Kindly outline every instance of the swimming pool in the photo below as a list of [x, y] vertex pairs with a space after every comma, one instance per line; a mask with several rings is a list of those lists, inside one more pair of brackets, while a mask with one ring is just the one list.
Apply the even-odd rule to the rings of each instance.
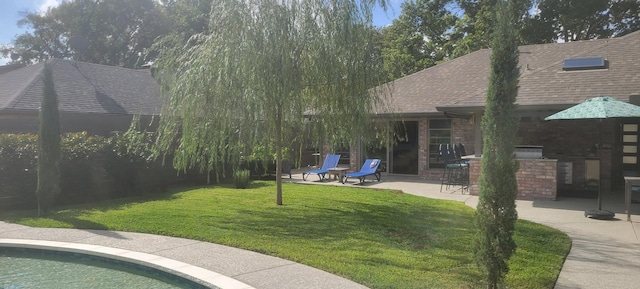
[[97, 289], [118, 288], [141, 288], [174, 289], [178, 288], [191, 289], [205, 289], [209, 287], [166, 272], [136, 264], [102, 257], [84, 254], [37, 249], [0, 247], [0, 288], [66, 288], [70, 289], [91, 288]]
[[154, 288], [165, 289], [173, 288], [256, 289], [248, 285], [215, 272], [174, 260], [150, 254], [94, 245], [60, 242], [17, 239], [0, 239], [0, 289], [31, 288]]

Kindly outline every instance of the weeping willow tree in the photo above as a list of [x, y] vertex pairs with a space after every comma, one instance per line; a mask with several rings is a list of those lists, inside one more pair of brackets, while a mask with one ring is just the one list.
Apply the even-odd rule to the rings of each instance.
[[[223, 164], [238, 164], [242, 157], [252, 153], [252, 148], [258, 144], [268, 146], [276, 155], [276, 171], [280, 173], [283, 159], [282, 148], [291, 142], [283, 128], [293, 125], [311, 125], [314, 132], [323, 132], [329, 143], [342, 144], [367, 135], [367, 127], [372, 111], [383, 107], [384, 93], [378, 89], [372, 89], [385, 81], [380, 57], [374, 48], [374, 30], [371, 23], [374, 0], [357, 1], [353, 0], [217, 0], [212, 3], [209, 27], [206, 33], [194, 35], [181, 47], [167, 46], [159, 55], [157, 75], [167, 95], [158, 133], [158, 148], [160, 152], [174, 154], [174, 166], [180, 169], [198, 168], [202, 171], [220, 173], [224, 171]], [[276, 204], [282, 205], [281, 175], [276, 173]]]
[[516, 173], [518, 166], [513, 156], [513, 146], [518, 123], [513, 117], [514, 105], [518, 91], [519, 70], [518, 65], [518, 40], [512, 24], [513, 14], [512, 0], [505, 3], [501, 0], [498, 4], [497, 18], [498, 24], [492, 40], [491, 71], [484, 114], [482, 119], [483, 145], [481, 171], [479, 181], [479, 201], [476, 212], [475, 223], [478, 230], [475, 241], [475, 257], [478, 264], [485, 272], [488, 284], [487, 288], [496, 289], [508, 271], [508, 260], [517, 248], [513, 236], [517, 214], [515, 202], [517, 191]]

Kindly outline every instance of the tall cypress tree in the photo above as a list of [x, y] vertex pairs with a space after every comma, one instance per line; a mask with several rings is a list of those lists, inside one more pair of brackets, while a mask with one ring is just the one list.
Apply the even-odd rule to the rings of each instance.
[[45, 63], [43, 74], [44, 89], [39, 116], [40, 120], [38, 144], [38, 174], [36, 195], [38, 206], [38, 216], [44, 216], [48, 213], [53, 203], [54, 198], [60, 191], [60, 174], [59, 165], [61, 156], [60, 139], [60, 125], [57, 95], [55, 91], [51, 68]]
[[475, 258], [477, 263], [486, 274], [488, 288], [497, 288], [508, 271], [508, 260], [515, 251], [516, 247], [513, 236], [517, 214], [515, 203], [517, 192], [517, 184], [515, 174], [519, 166], [513, 156], [513, 148], [517, 125], [513, 113], [518, 90], [519, 69], [518, 64], [518, 42], [516, 32], [512, 24], [513, 16], [512, 1], [499, 1], [497, 12], [497, 27], [492, 39], [491, 73], [484, 114], [482, 120], [482, 128], [484, 145], [482, 153], [482, 168], [479, 180], [479, 201], [475, 217], [475, 224], [477, 228], [477, 233], [475, 241]]

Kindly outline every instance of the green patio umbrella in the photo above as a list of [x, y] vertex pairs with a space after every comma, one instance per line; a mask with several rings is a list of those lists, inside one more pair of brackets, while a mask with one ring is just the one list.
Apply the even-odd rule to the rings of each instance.
[[[545, 118], [545, 120], [567, 120], [590, 119], [598, 119], [600, 120], [610, 118], [629, 118], [640, 117], [640, 106], [638, 106], [621, 101], [608, 96], [602, 96], [589, 99], [582, 103], [556, 113]], [[613, 218], [613, 213], [601, 210], [602, 204], [600, 185], [599, 184], [598, 195], [598, 211], [592, 210], [585, 212], [585, 216], [590, 216], [594, 217], [599, 216], [603, 216]]]
[[589, 99], [582, 103], [569, 108], [552, 115], [545, 118], [545, 120], [564, 120], [587, 119], [625, 118], [630, 117], [640, 117], [640, 106], [638, 106], [624, 102], [618, 100], [608, 96], [602, 96]]

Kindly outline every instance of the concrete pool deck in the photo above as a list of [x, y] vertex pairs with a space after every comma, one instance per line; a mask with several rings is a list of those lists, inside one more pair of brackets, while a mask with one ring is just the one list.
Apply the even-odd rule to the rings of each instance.
[[[307, 288], [311, 289], [362, 288], [366, 287], [341, 277], [298, 263], [241, 249], [193, 240], [137, 233], [92, 230], [36, 228], [0, 222], [0, 239], [41, 240], [100, 246], [149, 254], [181, 262], [238, 280], [240, 283], [229, 284], [229, 288], [286, 289]], [[560, 289], [587, 288], [637, 288], [640, 281], [640, 242], [636, 232], [640, 231], [640, 224], [633, 222], [640, 220], [640, 203], [632, 206], [632, 222], [618, 220], [604, 221], [585, 218], [582, 211], [594, 208], [595, 200], [587, 199], [566, 199], [555, 201], [517, 201], [519, 217], [559, 229], [568, 234], [573, 239], [573, 245], [554, 288]], [[361, 187], [396, 189], [418, 196], [463, 202], [474, 208], [479, 198], [464, 194], [457, 188], [441, 192], [439, 182], [427, 181], [415, 177], [383, 176], [382, 182], [367, 182]], [[622, 219], [622, 200], [604, 198], [603, 208], [614, 212]], [[313, 179], [303, 182], [300, 173], [285, 181], [327, 185], [343, 185], [335, 181], [319, 183]], [[353, 182], [347, 182], [346, 186], [352, 186]]]

